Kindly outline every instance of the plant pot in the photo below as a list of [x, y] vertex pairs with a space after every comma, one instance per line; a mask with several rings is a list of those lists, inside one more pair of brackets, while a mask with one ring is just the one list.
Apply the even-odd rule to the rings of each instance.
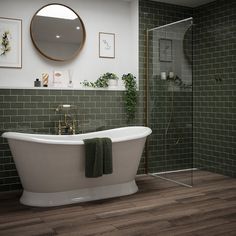
[[108, 81], [109, 87], [114, 87], [118, 86], [118, 80], [114, 79], [111, 79]]

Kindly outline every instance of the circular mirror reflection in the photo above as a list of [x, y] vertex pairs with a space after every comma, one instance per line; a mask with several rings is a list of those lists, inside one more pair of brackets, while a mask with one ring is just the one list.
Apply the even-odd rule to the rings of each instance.
[[61, 61], [66, 61], [71, 59], [75, 57], [81, 50], [84, 44], [85, 38], [85, 30], [84, 25], [78, 14], [70, 8], [64, 5], [60, 4], [49, 4], [39, 9], [33, 17], [31, 21], [30, 31], [32, 40], [34, 45], [41, 54], [48, 58], [52, 60]]

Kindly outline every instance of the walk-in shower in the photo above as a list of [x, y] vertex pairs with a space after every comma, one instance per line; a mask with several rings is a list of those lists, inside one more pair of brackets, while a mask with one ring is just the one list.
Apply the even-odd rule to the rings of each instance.
[[147, 76], [146, 80], [147, 98], [147, 125], [152, 129], [153, 133], [148, 143], [147, 162], [148, 173], [152, 175], [170, 180], [188, 186], [192, 186], [193, 158], [193, 79], [192, 73], [193, 67], [193, 52], [192, 48], [193, 42], [192, 34], [193, 28], [193, 19], [189, 18], [147, 30]]

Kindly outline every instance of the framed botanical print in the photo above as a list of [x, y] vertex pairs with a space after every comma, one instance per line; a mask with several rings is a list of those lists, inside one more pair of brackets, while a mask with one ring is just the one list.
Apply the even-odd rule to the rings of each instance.
[[172, 40], [168, 39], [159, 39], [159, 53], [160, 61], [163, 62], [171, 62], [172, 60]]
[[99, 35], [99, 57], [102, 58], [115, 58], [115, 34], [113, 33], [106, 33], [100, 32]]
[[18, 19], [4, 18], [0, 18], [0, 67], [21, 68], [22, 66], [22, 20]]

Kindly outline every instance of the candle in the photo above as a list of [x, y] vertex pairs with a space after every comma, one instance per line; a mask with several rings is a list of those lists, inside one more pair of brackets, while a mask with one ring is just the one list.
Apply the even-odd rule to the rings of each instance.
[[169, 72], [169, 78], [174, 78], [174, 72]]
[[42, 76], [43, 87], [47, 87], [48, 85], [48, 81], [49, 75], [47, 73], [43, 73]]
[[161, 80], [166, 80], [166, 72], [161, 72]]

